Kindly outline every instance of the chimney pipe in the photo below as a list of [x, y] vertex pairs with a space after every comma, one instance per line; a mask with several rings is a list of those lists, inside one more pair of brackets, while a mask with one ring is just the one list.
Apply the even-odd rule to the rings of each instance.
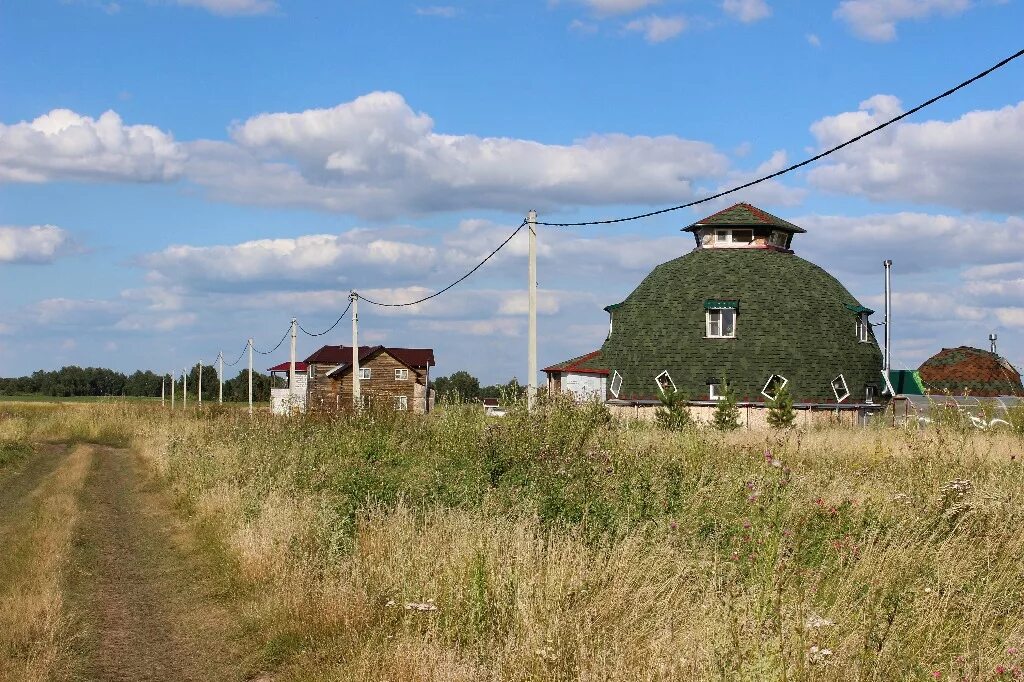
[[989, 336], [990, 346], [990, 350], [993, 354], [997, 354], [997, 341], [998, 337], [996, 333], [992, 332]]

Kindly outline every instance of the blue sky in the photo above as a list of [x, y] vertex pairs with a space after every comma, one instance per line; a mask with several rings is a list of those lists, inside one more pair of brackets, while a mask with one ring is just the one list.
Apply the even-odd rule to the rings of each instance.
[[[163, 370], [238, 352], [250, 334], [261, 348], [275, 343], [294, 314], [308, 329], [323, 328], [338, 316], [350, 287], [399, 301], [429, 293], [460, 275], [506, 236], [532, 207], [546, 220], [607, 217], [680, 203], [752, 178], [854, 135], [1020, 49], [1024, 13], [1018, 0], [659, 0], [566, 0], [511, 3], [301, 2], [282, 0], [9, 0], [0, 6], [0, 300], [0, 376], [73, 363]], [[1023, 59], [892, 129], [818, 165], [735, 196], [807, 227], [795, 250], [836, 274], [861, 301], [880, 309], [882, 258], [894, 259], [894, 358], [912, 367], [945, 345], [986, 345], [989, 331], [999, 331], [1001, 351], [1019, 366], [1024, 353], [1024, 64]], [[607, 229], [540, 232], [540, 362], [549, 363], [599, 347], [606, 327], [603, 305], [623, 299], [654, 265], [691, 249], [679, 228], [732, 202], [722, 202]], [[364, 341], [436, 348], [440, 374], [466, 368], [489, 382], [525, 375], [525, 244], [518, 238], [495, 261], [448, 295], [410, 311], [360, 310]], [[300, 356], [318, 347], [313, 339], [300, 339]], [[346, 342], [347, 324], [327, 340]]]

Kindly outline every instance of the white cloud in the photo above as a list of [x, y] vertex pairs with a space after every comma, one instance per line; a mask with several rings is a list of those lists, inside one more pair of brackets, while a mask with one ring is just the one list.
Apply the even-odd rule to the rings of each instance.
[[911, 19], [916, 20], [925, 19], [936, 14], [951, 16], [962, 13], [972, 6], [971, 0], [842, 0], [834, 13], [834, 17], [846, 23], [857, 36], [871, 41], [890, 41], [896, 39], [896, 26], [898, 22]]
[[811, 33], [806, 35], [806, 39], [809, 44], [814, 47], [821, 47], [821, 41], [818, 35]]
[[181, 174], [184, 158], [183, 151], [170, 135], [153, 126], [145, 125], [125, 125], [116, 112], [106, 111], [97, 120], [66, 109], [55, 109], [32, 121], [0, 126], [0, 181], [41, 182], [52, 180], [91, 180], [153, 182], [172, 180]]
[[[862, 195], [875, 200], [909, 201], [949, 206], [964, 210], [1010, 213], [1024, 211], [1024, 147], [1019, 143], [1024, 137], [1024, 102], [1000, 109], [968, 112], [955, 121], [927, 121], [920, 123], [900, 123], [855, 144], [830, 157], [808, 174], [810, 182], [818, 187], [843, 193]], [[814, 123], [810, 129], [821, 148], [827, 148], [858, 134], [902, 111], [901, 101], [891, 95], [876, 95], [860, 104], [859, 110], [826, 117]]]
[[586, 21], [579, 19], [574, 19], [568, 24], [568, 29], [572, 32], [584, 35], [596, 34], [599, 30], [598, 23]]
[[671, 39], [679, 35], [686, 29], [688, 24], [686, 18], [682, 16], [663, 17], [656, 15], [650, 15], [645, 17], [637, 18], [627, 23], [624, 27], [626, 31], [642, 33], [649, 43], [660, 43]]
[[773, 12], [765, 0], [723, 0], [722, 7], [726, 13], [744, 23], [752, 23], [767, 18]]
[[443, 334], [479, 336], [516, 337], [523, 335], [524, 320], [519, 318], [505, 318], [500, 317], [491, 319], [458, 321], [416, 320], [409, 325], [413, 329]]
[[257, 115], [233, 128], [234, 144], [201, 141], [190, 145], [189, 178], [209, 188], [214, 197], [237, 202], [293, 205], [348, 212], [379, 218], [407, 212], [534, 207], [542, 210], [561, 206], [627, 203], [660, 203], [692, 197], [695, 181], [722, 175], [728, 168], [728, 159], [710, 144], [671, 136], [652, 137], [615, 134], [594, 135], [567, 145], [542, 144], [531, 140], [436, 133], [431, 117], [413, 111], [398, 93], [378, 91], [332, 108]]
[[415, 9], [415, 13], [420, 16], [427, 16], [445, 18], [455, 18], [460, 12], [458, 9], [452, 6], [429, 6], [427, 7], [419, 7]]
[[606, 16], [608, 15], [625, 14], [641, 10], [648, 7], [658, 4], [661, 0], [577, 0], [597, 14]]
[[276, 0], [175, 0], [178, 5], [195, 7], [207, 10], [212, 13], [224, 16], [237, 16], [267, 14], [273, 12], [279, 8]]
[[52, 225], [38, 225], [29, 227], [9, 226], [0, 226], [0, 263], [50, 263], [63, 253], [69, 250], [70, 240], [67, 231]]

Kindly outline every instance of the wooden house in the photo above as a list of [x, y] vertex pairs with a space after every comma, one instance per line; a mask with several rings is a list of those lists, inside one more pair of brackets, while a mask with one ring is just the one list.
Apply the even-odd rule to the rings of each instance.
[[[433, 405], [433, 391], [430, 387], [430, 368], [435, 364], [433, 350], [421, 348], [392, 348], [379, 346], [359, 346], [360, 394], [364, 408], [391, 409], [421, 414], [429, 412]], [[322, 346], [305, 360], [308, 378], [308, 410], [330, 410], [349, 409], [353, 408], [352, 346]]]

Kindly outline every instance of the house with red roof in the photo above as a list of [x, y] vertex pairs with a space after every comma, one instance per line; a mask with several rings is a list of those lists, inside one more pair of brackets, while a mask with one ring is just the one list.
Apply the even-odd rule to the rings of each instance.
[[[360, 393], [363, 408], [391, 409], [422, 414], [432, 410], [435, 393], [430, 386], [430, 367], [435, 365], [433, 349], [423, 348], [401, 348], [378, 346], [359, 346]], [[307, 406], [309, 410], [330, 411], [352, 409], [354, 403], [352, 362], [353, 350], [351, 346], [325, 345], [305, 359], [308, 388]]]
[[[275, 415], [287, 415], [296, 412], [305, 412], [307, 395], [307, 375], [308, 369], [306, 363], [299, 361], [295, 363], [294, 385], [292, 381], [290, 360], [271, 367], [267, 369], [271, 379], [271, 412]], [[278, 377], [284, 377], [285, 387], [275, 387], [279, 384]]]

